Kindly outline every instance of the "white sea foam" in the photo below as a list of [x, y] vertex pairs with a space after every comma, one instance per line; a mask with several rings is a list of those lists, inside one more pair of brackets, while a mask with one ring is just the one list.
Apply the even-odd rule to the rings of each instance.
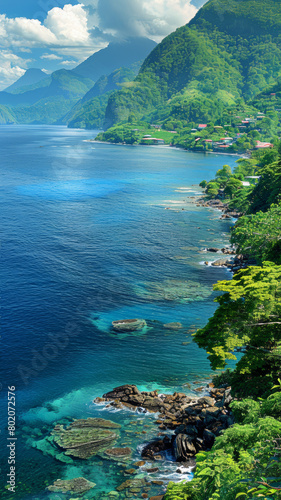
[[182, 205], [186, 202], [183, 200], [164, 200], [164, 203], [177, 204]]

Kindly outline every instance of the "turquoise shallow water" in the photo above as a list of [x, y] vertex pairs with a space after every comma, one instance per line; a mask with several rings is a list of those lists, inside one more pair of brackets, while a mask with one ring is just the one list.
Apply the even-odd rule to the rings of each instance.
[[[221, 246], [227, 243], [230, 222], [219, 220], [219, 212], [196, 207], [189, 198], [199, 193], [198, 183], [204, 178], [210, 179], [223, 164], [234, 165], [235, 158], [221, 155], [200, 155], [163, 147], [126, 147], [87, 142], [95, 133], [58, 127], [12, 127], [0, 128], [2, 243], [1, 247], [2, 287], [2, 316], [3, 332], [1, 414], [6, 415], [6, 392], [8, 383], [17, 387], [17, 415], [18, 421], [17, 466], [18, 490], [13, 498], [32, 499], [56, 498], [45, 492], [45, 487], [59, 477], [68, 478], [83, 475], [98, 484], [93, 491], [95, 498], [101, 498], [101, 491], [108, 492], [121, 483], [123, 477], [117, 464], [96, 458], [87, 463], [77, 460], [70, 464], [64, 464], [32, 446], [48, 434], [56, 422], [65, 417], [101, 416], [122, 423], [122, 433], [131, 425], [140, 428], [148, 424], [145, 440], [155, 435], [154, 416], [133, 415], [125, 411], [114, 413], [92, 404], [93, 398], [122, 383], [134, 383], [143, 390], [158, 389], [167, 393], [177, 389], [194, 392], [197, 382], [201, 383], [211, 374], [206, 354], [192, 342], [191, 331], [205, 323], [215, 309], [212, 282], [230, 277], [227, 271], [204, 266], [201, 261], [214, 259], [214, 255], [201, 252], [207, 246]], [[115, 335], [110, 328], [112, 320], [139, 317], [147, 319], [148, 329], [136, 335]], [[179, 478], [174, 465], [168, 461], [163, 464], [159, 474], [162, 479]], [[134, 450], [134, 458], [138, 459], [143, 436], [132, 432], [131, 444]], [[163, 329], [163, 323], [180, 320], [184, 329], [173, 332]], [[7, 465], [5, 454], [0, 468], [6, 473]], [[2, 423], [4, 447], [6, 419]], [[3, 489], [3, 498], [10, 497]]]

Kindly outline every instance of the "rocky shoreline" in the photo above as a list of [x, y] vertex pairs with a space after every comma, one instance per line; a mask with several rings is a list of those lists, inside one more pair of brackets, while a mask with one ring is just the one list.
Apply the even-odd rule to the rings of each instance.
[[[162, 394], [157, 391], [140, 391], [137, 386], [128, 384], [117, 387], [102, 396], [95, 399], [92, 403], [105, 409], [117, 410], [126, 409], [137, 415], [147, 414], [150, 419], [154, 417], [153, 429], [148, 438], [143, 437], [138, 451], [139, 457], [134, 460], [133, 449], [120, 439], [121, 425], [101, 418], [62, 419], [35, 447], [63, 462], [72, 464], [75, 459], [86, 461], [95, 456], [115, 462], [121, 468], [118, 474], [119, 480], [114, 491], [100, 496], [100, 500], [115, 499], [124, 500], [128, 498], [155, 500], [162, 500], [165, 496], [166, 483], [161, 476], [173, 463], [176, 474], [186, 479], [196, 465], [196, 454], [202, 451], [208, 451], [212, 448], [215, 438], [235, 422], [229, 406], [232, 400], [231, 387], [225, 385], [217, 388], [210, 382], [204, 389], [207, 395], [197, 397], [181, 392], [170, 394]], [[95, 489], [96, 484], [81, 476], [73, 479], [58, 479], [47, 487], [48, 491], [82, 496]], [[141, 428], [136, 434], [147, 434], [148, 425], [144, 425], [145, 420], [142, 420]], [[134, 432], [128, 426], [129, 420], [124, 430], [125, 434]]]
[[[159, 429], [148, 439], [143, 441], [139, 461], [133, 461], [133, 449], [118, 443], [120, 426], [111, 421], [95, 418], [80, 419], [54, 426], [49, 439], [52, 445], [59, 448], [62, 461], [67, 461], [68, 457], [77, 458], [86, 460], [94, 455], [115, 461], [122, 467], [120, 481], [116, 489], [108, 494], [106, 498], [124, 499], [131, 498], [154, 500], [162, 500], [165, 496], [165, 482], [152, 477], [168, 463], [178, 463], [177, 474], [184, 474], [196, 468], [196, 454], [203, 451], [210, 451], [216, 438], [235, 422], [229, 406], [232, 400], [231, 388], [225, 385], [217, 388], [211, 382], [205, 387], [207, 395], [195, 397], [178, 391], [171, 394], [161, 394], [157, 391], [146, 392], [140, 390], [134, 385], [127, 384], [115, 388], [92, 402], [97, 405], [101, 405], [106, 409], [120, 410], [125, 408], [135, 413], [155, 415], [155, 423]], [[205, 261], [206, 265], [226, 267], [234, 273], [252, 263], [241, 255], [237, 255], [234, 247], [226, 246], [222, 248], [209, 247], [202, 250], [212, 254], [222, 254], [220, 258], [212, 262]], [[51, 492], [71, 492], [80, 495], [95, 488], [95, 484], [82, 477], [71, 480], [58, 480], [47, 488]], [[191, 197], [191, 201], [198, 206], [220, 210], [222, 214], [220, 218], [226, 220], [240, 217], [242, 214], [232, 211], [220, 200], [208, 200], [204, 197]], [[111, 327], [114, 332], [135, 332], [147, 327], [145, 320], [137, 318], [113, 321]], [[182, 328], [181, 323], [174, 322], [162, 325], [165, 329], [177, 330]], [[160, 492], [155, 496], [151, 496], [153, 487]]]
[[[108, 408], [120, 409], [125, 408], [142, 413], [157, 413], [156, 423], [159, 428], [159, 432], [152, 441], [145, 443], [141, 453], [142, 461], [135, 463], [134, 468], [129, 471], [132, 475], [137, 473], [137, 468], [142, 468], [142, 472], [158, 472], [157, 462], [165, 461], [168, 457], [184, 469], [196, 467], [195, 456], [198, 452], [210, 450], [216, 437], [235, 422], [228, 406], [232, 400], [230, 387], [224, 386], [216, 389], [211, 382], [207, 388], [209, 395], [201, 397], [191, 397], [184, 393], [176, 392], [172, 394], [159, 394], [158, 391], [142, 392], [134, 385], [125, 385], [118, 387], [93, 401], [97, 404], [104, 404]], [[127, 480], [119, 487], [118, 491], [127, 491], [126, 497], [130, 497], [131, 482]], [[143, 469], [147, 461], [155, 463], [155, 467]], [[162, 499], [163, 495], [156, 497], [150, 497], [144, 492], [141, 498]], [[182, 471], [179, 467], [178, 472]]]
[[[183, 462], [192, 458], [200, 451], [210, 449], [216, 437], [225, 429], [234, 423], [229, 406], [232, 400], [230, 387], [215, 388], [212, 383], [208, 385], [209, 395], [197, 398], [191, 397], [184, 393], [175, 392], [174, 394], [158, 394], [158, 391], [142, 392], [134, 385], [126, 385], [118, 387], [107, 393], [101, 398], [97, 398], [94, 402], [99, 404], [108, 402], [108, 407], [121, 408], [125, 407], [134, 411], [158, 413], [156, 422], [163, 436], [160, 440], [156, 440], [145, 447], [142, 453], [143, 458], [154, 460], [161, 457], [161, 451], [170, 449], [176, 461]], [[165, 430], [173, 430], [175, 434], [169, 437], [165, 434]]]
[[[225, 255], [229, 255], [232, 257], [223, 257], [210, 263], [207, 259], [204, 263], [206, 265], [210, 265], [216, 267], [223, 267], [227, 268], [234, 273], [238, 271], [256, 263], [253, 259], [249, 259], [249, 258], [241, 254], [237, 254], [235, 248], [232, 246], [221, 248], [206, 248], [204, 251], [214, 253], [221, 253]], [[191, 201], [197, 206], [209, 208], [216, 209], [222, 212], [220, 219], [225, 220], [237, 219], [243, 215], [242, 213], [235, 211], [231, 210], [228, 205], [224, 203], [219, 199], [215, 199], [207, 200], [205, 196], [199, 197], [191, 197]]]

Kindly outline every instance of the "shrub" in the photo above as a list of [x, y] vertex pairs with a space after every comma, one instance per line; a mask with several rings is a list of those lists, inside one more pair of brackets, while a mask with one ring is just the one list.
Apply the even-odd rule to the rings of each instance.
[[258, 402], [250, 398], [248, 398], [241, 401], [233, 401], [230, 406], [235, 418], [235, 421], [240, 424], [247, 424], [257, 422], [261, 412], [260, 405]]

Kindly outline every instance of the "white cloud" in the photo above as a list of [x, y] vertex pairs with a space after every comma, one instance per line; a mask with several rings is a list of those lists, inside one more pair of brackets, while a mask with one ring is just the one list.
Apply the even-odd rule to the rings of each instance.
[[18, 50], [26, 50], [30, 48], [39, 47], [53, 48], [57, 51], [64, 48], [75, 48], [74, 58], [79, 53], [81, 58], [83, 49], [93, 52], [105, 46], [112, 37], [141, 36], [151, 37], [158, 41], [178, 27], [186, 23], [196, 14], [197, 10], [195, 6], [190, 4], [190, 0], [117, 0], [80, 0], [78, 5], [66, 5], [62, 8], [54, 7], [49, 11], [43, 24], [37, 19], [18, 18], [10, 19], [4, 14], [0, 14], [0, 47], [14, 47]]
[[56, 7], [49, 11], [46, 19], [44, 25], [54, 34], [61, 44], [73, 45], [78, 44], [84, 45], [90, 43], [90, 37], [87, 24], [87, 16], [86, 12], [81, 5], [65, 5], [63, 9]]
[[23, 47], [19, 47], [19, 52], [30, 53], [32, 52], [30, 48]]
[[62, 58], [62, 57], [52, 53], [50, 54], [44, 54], [41, 56], [40, 57], [41, 59], [54, 60], [61, 60]]
[[65, 5], [63, 9], [56, 7], [50, 10], [43, 24], [38, 19], [17, 18], [11, 19], [0, 13], [0, 46], [4, 47], [11, 46], [35, 47], [39, 47], [82, 46], [91, 44], [90, 36], [87, 24], [87, 15], [82, 5]]
[[24, 45], [26, 47], [38, 46], [54, 44], [57, 42], [55, 35], [47, 28], [41, 24], [39, 20], [34, 19], [20, 18], [10, 19], [5, 16], [7, 15], [0, 15], [0, 46], [5, 47], [9, 44], [11, 46], [20, 46]]
[[8, 51], [0, 51], [0, 89], [3, 89], [7, 87], [19, 78], [25, 73], [27, 66], [30, 61], [23, 59]]
[[48, 13], [43, 23], [36, 19], [18, 18], [10, 19], [4, 14], [0, 14], [0, 87], [7, 86], [23, 74], [30, 61], [19, 57], [14, 53], [29, 52], [35, 48], [44, 48], [53, 52], [42, 54], [41, 59], [56, 62], [60, 65], [77, 64], [105, 46], [114, 38], [125, 38], [129, 36], [145, 36], [153, 39], [158, 42], [165, 36], [180, 26], [187, 23], [197, 12], [196, 6], [190, 4], [190, 0], [78, 0], [80, 4], [74, 5], [65, 4], [63, 8], [54, 7]]
[[66, 61], [63, 61], [59, 64], [64, 65], [73, 65], [77, 64], [77, 61], [71, 60], [73, 61], [69, 60], [64, 60]]
[[145, 36], [150, 37], [159, 42], [162, 38], [176, 29], [190, 21], [197, 12], [197, 8], [190, 4], [190, 0], [117, 0], [79, 0], [83, 4], [91, 8], [93, 19], [96, 18], [97, 26], [104, 31], [119, 36]]

